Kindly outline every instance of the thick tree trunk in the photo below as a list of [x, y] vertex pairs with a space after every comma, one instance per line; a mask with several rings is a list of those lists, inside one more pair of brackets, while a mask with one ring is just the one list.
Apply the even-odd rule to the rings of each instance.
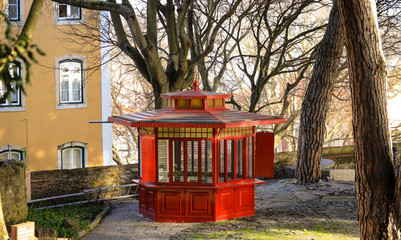
[[262, 89], [262, 87], [258, 86], [253, 86], [250, 100], [250, 105], [248, 111], [252, 113], [255, 113], [256, 111], [256, 107], [259, 101], [261, 95]]
[[339, 9], [341, 20], [344, 24], [351, 89], [356, 165], [356, 187], [358, 202], [359, 221], [360, 235], [361, 239], [388, 239], [392, 237], [388, 232], [390, 212], [394, 195], [395, 181], [392, 163], [392, 155], [390, 141], [389, 123], [387, 115], [386, 74], [386, 67], [380, 44], [380, 37], [377, 22], [374, 2], [367, 0], [338, 0]]
[[303, 183], [317, 182], [320, 178], [320, 164], [322, 156], [322, 152], [324, 141], [324, 137], [326, 129], [325, 125], [328, 108], [332, 90], [336, 79], [338, 75], [338, 67], [344, 46], [343, 33], [339, 16], [337, 4], [335, 0], [329, 18], [329, 22], [324, 36], [318, 47], [316, 63], [313, 68], [312, 77], [307, 89], [302, 106], [300, 121], [300, 131], [298, 141], [297, 163], [296, 174], [296, 178]]
[[6, 227], [4, 220], [2, 208], [1, 193], [0, 194], [0, 240], [7, 240], [9, 238]]

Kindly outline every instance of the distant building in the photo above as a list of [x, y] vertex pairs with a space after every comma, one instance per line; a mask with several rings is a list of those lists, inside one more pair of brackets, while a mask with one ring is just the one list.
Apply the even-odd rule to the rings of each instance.
[[[80, 44], [77, 36], [69, 35], [64, 32], [72, 27], [84, 31], [83, 23], [88, 23], [100, 25], [102, 16], [98, 13], [64, 4], [46, 1], [44, 5], [33, 35], [34, 41], [46, 55], [42, 57], [36, 54], [39, 64], [34, 64], [31, 68], [31, 84], [26, 86], [26, 97], [19, 89], [8, 99], [0, 104], [0, 159], [15, 159], [27, 162], [27, 170], [32, 171], [78, 168], [113, 164], [112, 157], [112, 135], [111, 124], [89, 124], [90, 120], [105, 120], [111, 115], [110, 78], [110, 64], [100, 45], [100, 41], [92, 41], [91, 46]], [[33, 0], [8, 0], [6, 14], [12, 22], [13, 30], [18, 31], [23, 25]], [[18, 72], [25, 78], [25, 66], [18, 60], [10, 66], [10, 71]], [[0, 81], [0, 93], [4, 91], [4, 87]], [[108, 63], [94, 70], [101, 62]]]

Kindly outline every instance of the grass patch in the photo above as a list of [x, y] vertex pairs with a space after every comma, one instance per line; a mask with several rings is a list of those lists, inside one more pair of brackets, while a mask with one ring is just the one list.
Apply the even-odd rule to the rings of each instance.
[[204, 234], [196, 233], [191, 236], [191, 239], [218, 239], [225, 235], [226, 234], [220, 233]]
[[86, 229], [89, 225], [104, 208], [104, 205], [94, 204], [81, 204], [77, 205], [73, 205], [65, 206], [57, 208], [41, 209], [35, 208], [29, 208], [27, 221], [35, 221], [35, 226], [39, 227], [55, 229], [57, 232], [57, 236], [63, 238], [77, 238], [78, 233], [70, 229], [65, 229], [62, 225], [63, 219], [68, 218], [73, 219], [78, 221], [82, 229]]
[[326, 240], [333, 240], [344, 239], [355, 240], [359, 239], [358, 226], [356, 221], [346, 220], [331, 220], [315, 218], [309, 218], [301, 220], [291, 220], [277, 221], [266, 218], [253, 221], [248, 218], [242, 218], [240, 219], [230, 220], [222, 222], [201, 224], [186, 233], [176, 238], [177, 239], [252, 239], [275, 240], [309, 240], [313, 239]]

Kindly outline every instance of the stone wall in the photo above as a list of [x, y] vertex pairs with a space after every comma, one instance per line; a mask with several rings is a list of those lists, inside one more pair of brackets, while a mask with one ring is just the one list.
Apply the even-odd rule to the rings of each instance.
[[[334, 166], [331, 167], [331, 169], [343, 169], [354, 168], [354, 155], [353, 157], [354, 150], [354, 146], [341, 146], [337, 147], [328, 147], [323, 149], [322, 158], [326, 158], [330, 159], [334, 161]], [[288, 172], [287, 166], [293, 166], [294, 170], [297, 162], [297, 152], [283, 152], [279, 153], [275, 153], [274, 164], [274, 178], [292, 178], [295, 171]], [[401, 155], [401, 151], [398, 151], [397, 157], [400, 153]]]
[[83, 190], [128, 184], [132, 183], [130, 180], [138, 178], [138, 164], [131, 164], [129, 165], [122, 165], [84, 168], [65, 170], [59, 170], [41, 171], [31, 172], [31, 199], [36, 199], [81, 192]]
[[22, 220], [27, 217], [28, 211], [26, 195], [25, 174], [25, 163], [19, 162], [12, 160], [8, 160], [6, 161], [0, 161], [0, 191], [3, 213], [5, 222], [9, 223]]

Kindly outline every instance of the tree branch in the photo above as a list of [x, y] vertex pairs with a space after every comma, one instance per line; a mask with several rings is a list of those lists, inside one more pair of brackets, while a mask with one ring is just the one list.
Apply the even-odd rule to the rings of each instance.
[[189, 67], [190, 68], [191, 68], [195, 65], [202, 59], [206, 56], [213, 50], [214, 42], [215, 42], [218, 31], [221, 27], [225, 20], [232, 16], [236, 10], [238, 6], [242, 1], [243, 0], [237, 0], [233, 5], [229, 11], [225, 14], [222, 17], [218, 22], [214, 28], [211, 34], [208, 45], [203, 52], [194, 59], [190, 60]]

